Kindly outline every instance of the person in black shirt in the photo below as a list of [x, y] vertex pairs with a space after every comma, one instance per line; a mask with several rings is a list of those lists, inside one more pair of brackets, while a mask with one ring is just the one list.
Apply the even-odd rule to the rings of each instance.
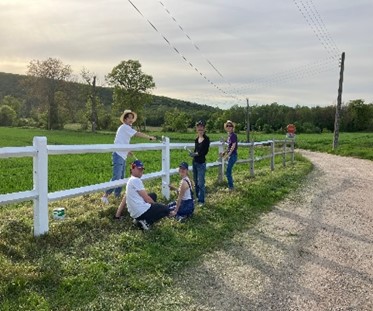
[[205, 202], [205, 183], [206, 161], [206, 156], [209, 150], [210, 142], [209, 137], [205, 133], [205, 123], [203, 120], [199, 120], [196, 124], [197, 137], [195, 140], [195, 145], [194, 152], [191, 153], [190, 156], [193, 157], [193, 176], [195, 187], [196, 195], [199, 205], [199, 206], [203, 206]]

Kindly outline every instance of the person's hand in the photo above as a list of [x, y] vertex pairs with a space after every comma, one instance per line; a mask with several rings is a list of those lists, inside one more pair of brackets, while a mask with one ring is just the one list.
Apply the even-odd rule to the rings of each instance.
[[194, 152], [190, 152], [189, 155], [190, 157], [194, 157], [198, 155], [198, 153]]
[[170, 185], [168, 185], [169, 189], [172, 190], [176, 190], [178, 189], [174, 186]]

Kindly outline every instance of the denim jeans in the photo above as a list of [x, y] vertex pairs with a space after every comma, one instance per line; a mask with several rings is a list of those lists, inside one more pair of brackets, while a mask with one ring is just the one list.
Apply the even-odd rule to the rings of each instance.
[[198, 200], [199, 203], [205, 203], [205, 179], [206, 167], [206, 163], [201, 163], [193, 162], [193, 180], [194, 178], [196, 196]]
[[226, 172], [226, 175], [228, 183], [228, 186], [231, 190], [233, 187], [233, 182], [232, 173], [233, 167], [235, 163], [237, 160], [237, 154], [234, 154], [230, 156], [228, 160]]
[[[124, 178], [125, 167], [126, 161], [120, 156], [115, 152], [113, 152], [112, 157], [113, 170], [112, 177], [111, 181], [119, 180]], [[112, 193], [114, 190], [114, 195], [119, 198], [122, 190], [122, 187], [116, 187], [118, 188], [106, 190], [106, 194], [108, 195]]]

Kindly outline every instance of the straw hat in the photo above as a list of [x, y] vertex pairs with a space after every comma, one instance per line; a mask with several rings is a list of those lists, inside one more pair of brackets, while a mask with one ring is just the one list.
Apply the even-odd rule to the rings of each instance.
[[229, 120], [227, 120], [224, 124], [224, 129], [227, 130], [227, 125], [229, 124], [233, 125], [233, 128], [235, 128], [236, 124], [233, 122]]
[[133, 116], [133, 124], [137, 119], [137, 113], [134, 112], [130, 110], [125, 110], [121, 116], [120, 119], [120, 120], [123, 124], [124, 122], [125, 117], [129, 114], [132, 114]]

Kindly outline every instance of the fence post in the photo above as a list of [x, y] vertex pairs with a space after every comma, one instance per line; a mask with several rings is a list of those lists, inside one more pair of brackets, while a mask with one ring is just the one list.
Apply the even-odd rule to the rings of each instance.
[[254, 141], [252, 141], [250, 147], [249, 146], [250, 150], [250, 176], [254, 177]]
[[286, 167], [286, 146], [287, 142], [285, 138], [283, 146], [283, 167]]
[[33, 159], [33, 178], [34, 188], [38, 195], [36, 199], [34, 199], [34, 236], [39, 236], [43, 234], [48, 232], [49, 221], [48, 204], [48, 162], [47, 141], [47, 137], [34, 137], [33, 141], [33, 145], [37, 151], [36, 155]]
[[275, 164], [275, 143], [274, 139], [272, 139], [271, 144], [271, 159], [270, 163], [271, 171], [273, 171], [275, 167], [274, 162]]
[[294, 151], [295, 141], [293, 138], [291, 141], [291, 161], [292, 165], [294, 161]]
[[162, 170], [163, 174], [162, 179], [162, 195], [168, 200], [170, 197], [170, 190], [168, 186], [170, 182], [170, 141], [169, 137], [163, 137], [162, 141], [165, 146], [162, 149]]
[[224, 143], [222, 143], [218, 148], [219, 156], [219, 160], [221, 163], [218, 168], [218, 182], [221, 183], [223, 182], [224, 170], [224, 159], [221, 155], [224, 151]]

